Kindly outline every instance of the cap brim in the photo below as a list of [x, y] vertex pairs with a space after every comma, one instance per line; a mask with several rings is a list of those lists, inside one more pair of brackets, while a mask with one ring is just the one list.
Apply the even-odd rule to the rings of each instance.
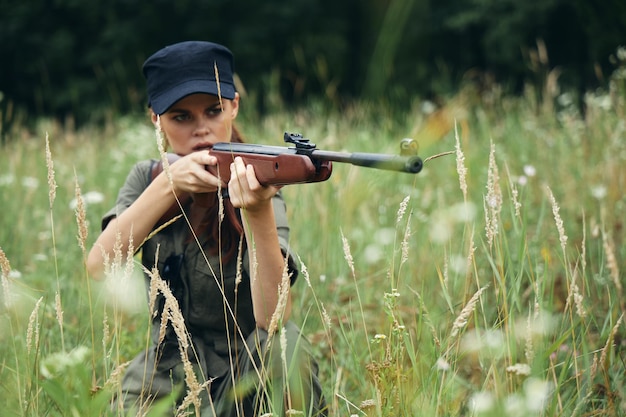
[[191, 80], [171, 88], [160, 95], [152, 98], [149, 104], [155, 114], [159, 115], [164, 113], [176, 102], [189, 95], [197, 93], [204, 93], [222, 97], [231, 100], [235, 98], [235, 89], [233, 85], [221, 82], [218, 91], [217, 83], [213, 80]]

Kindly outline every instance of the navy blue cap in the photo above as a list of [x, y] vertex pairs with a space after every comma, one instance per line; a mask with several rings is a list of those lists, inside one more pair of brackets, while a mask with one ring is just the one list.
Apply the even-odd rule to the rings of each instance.
[[156, 114], [163, 114], [177, 101], [191, 94], [198, 93], [205, 93], [220, 96], [226, 99], [234, 99], [236, 90], [234, 85], [233, 76], [234, 70], [233, 55], [229, 49], [219, 44], [201, 41], [187, 41], [168, 46], [156, 52], [146, 60], [143, 66], [143, 72], [147, 82], [148, 104]]

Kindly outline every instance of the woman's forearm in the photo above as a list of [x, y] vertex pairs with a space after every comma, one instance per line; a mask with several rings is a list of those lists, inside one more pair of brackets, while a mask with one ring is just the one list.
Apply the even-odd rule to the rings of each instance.
[[117, 217], [111, 220], [99, 236], [88, 254], [87, 263], [87, 268], [92, 277], [98, 279], [104, 274], [105, 260], [112, 260], [117, 250], [125, 257], [132, 243], [134, 252], [150, 233], [156, 223], [175, 201], [174, 196], [164, 174], [157, 176], [144, 192], [138, 197], [136, 201]]
[[282, 315], [283, 322], [289, 319], [291, 308], [290, 277], [283, 277], [286, 272], [284, 256], [280, 248], [271, 199], [261, 208], [257, 208], [253, 211], [242, 210], [242, 215], [250, 260], [250, 272], [251, 290], [254, 314], [258, 328], [267, 329], [278, 307], [282, 309], [276, 313]]

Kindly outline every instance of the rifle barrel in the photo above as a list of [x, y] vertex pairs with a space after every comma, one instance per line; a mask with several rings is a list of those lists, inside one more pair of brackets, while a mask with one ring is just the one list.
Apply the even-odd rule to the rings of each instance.
[[380, 169], [411, 173], [419, 173], [424, 165], [420, 157], [414, 156], [400, 156], [387, 154], [367, 153], [353, 153], [339, 152], [320, 150], [315, 150], [311, 152], [311, 157], [321, 160], [348, 163], [353, 165]]

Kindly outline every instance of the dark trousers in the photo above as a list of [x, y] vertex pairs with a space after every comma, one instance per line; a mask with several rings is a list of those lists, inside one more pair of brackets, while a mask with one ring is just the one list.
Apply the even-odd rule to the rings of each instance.
[[[246, 338], [246, 348], [241, 349], [230, 370], [224, 375], [209, 381], [199, 395], [201, 402], [200, 417], [256, 417], [268, 413], [275, 416], [284, 416], [289, 409], [304, 413], [297, 415], [326, 417], [328, 412], [317, 373], [317, 365], [311, 354], [310, 344], [301, 334], [300, 329], [289, 321], [284, 327], [270, 338], [266, 331], [257, 329]], [[152, 412], [161, 407], [166, 410], [163, 415], [173, 415], [186, 393], [185, 374], [182, 361], [171, 367], [156, 366], [155, 349], [151, 349], [135, 359], [129, 367], [122, 383], [121, 394], [123, 400], [118, 404], [126, 411], [144, 411], [150, 407]], [[195, 364], [197, 376], [206, 374], [203, 366]], [[191, 405], [186, 411], [194, 414], [195, 407]], [[197, 378], [200, 383], [205, 379]]]

